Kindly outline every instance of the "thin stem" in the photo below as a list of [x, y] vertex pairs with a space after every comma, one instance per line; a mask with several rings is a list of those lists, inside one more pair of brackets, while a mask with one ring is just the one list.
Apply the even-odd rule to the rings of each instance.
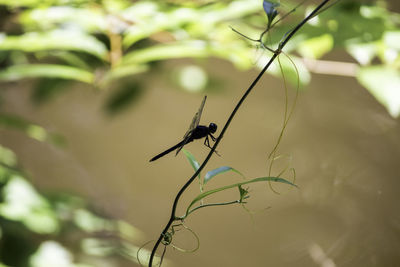
[[203, 169], [210, 159], [216, 149], [218, 145], [221, 141], [231, 122], [244, 101], [250, 93], [272, 63], [277, 57], [281, 50], [299, 29], [311, 18], [325, 5], [331, 0], [324, 0], [286, 36], [284, 40], [280, 43], [277, 53], [276, 51], [268, 62], [253, 81], [249, 87], [238, 102], [234, 109], [230, 115], [221, 132], [206, 158], [205, 159], [198, 169], [184, 185], [179, 191], [173, 203], [170, 219], [164, 228], [157, 241], [153, 248], [150, 258], [149, 263], [149, 267], [152, 267], [153, 259], [160, 243], [167, 232], [169, 228], [172, 224], [177, 218], [175, 214], [180, 197], [183, 193], [189, 186]]
[[204, 204], [196, 207], [189, 211], [181, 218], [179, 219], [183, 219], [185, 218], [190, 214], [195, 211], [201, 208], [213, 206], [221, 206], [235, 204], [241, 203], [245, 203], [245, 202], [238, 200], [234, 200], [234, 201], [218, 203], [214, 203]]

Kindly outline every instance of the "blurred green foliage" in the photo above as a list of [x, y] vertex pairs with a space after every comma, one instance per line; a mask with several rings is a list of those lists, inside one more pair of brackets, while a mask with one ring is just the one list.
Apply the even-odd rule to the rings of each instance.
[[[188, 0], [144, 1], [114, 0], [0, 0], [1, 19], [0, 48], [0, 80], [17, 80], [25, 78], [58, 79], [82, 82], [90, 84], [97, 88], [109, 88], [125, 77], [135, 81], [135, 75], [151, 70], [152, 63], [175, 58], [200, 58], [215, 57], [230, 61], [238, 68], [243, 70], [262, 65], [262, 59], [255, 64], [254, 44], [231, 31], [230, 26], [250, 37], [257, 38], [270, 21], [263, 10], [263, 2], [259, 0], [192, 1]], [[388, 110], [394, 118], [400, 115], [400, 103], [392, 103], [391, 99], [399, 90], [385, 90], [385, 94], [379, 93], [380, 88], [364, 79], [362, 74], [365, 67], [369, 71], [388, 72], [389, 77], [396, 73], [393, 84], [400, 88], [397, 77], [400, 63], [399, 30], [400, 14], [388, 11], [387, 4], [384, 0], [374, 1], [340, 1], [306, 25], [284, 50], [292, 56], [301, 74], [301, 85], [306, 85], [310, 80], [311, 76], [302, 58], [319, 59], [336, 48], [344, 48], [357, 62], [359, 73], [356, 77]], [[309, 0], [299, 7], [276, 26], [268, 36], [267, 43], [274, 48], [281, 38], [300, 21], [313, 5], [317, 4], [318, 0]], [[278, 18], [290, 11], [297, 5], [295, 1], [289, 0], [280, 2], [283, 8], [277, 7], [279, 14], [272, 14]], [[116, 107], [120, 102], [124, 106], [140, 94], [127, 94], [124, 102], [117, 98], [115, 103], [107, 104]], [[36, 99], [42, 95], [46, 100], [52, 83], [47, 83], [47, 95], [42, 92], [36, 94]], [[292, 64], [284, 64], [283, 69], [290, 73], [294, 73]], [[296, 75], [285, 75], [292, 84], [297, 84]], [[279, 70], [269, 72], [279, 76]], [[203, 84], [197, 87], [203, 90], [207, 84]], [[56, 84], [53, 91], [58, 91]]]
[[45, 141], [53, 144], [59, 146], [65, 145], [65, 141], [63, 137], [59, 134], [47, 132], [43, 127], [11, 114], [0, 113], [0, 129], [3, 128], [17, 130], [22, 132], [31, 138], [35, 139], [39, 141]]
[[125, 222], [106, 218], [95, 214], [83, 199], [76, 196], [65, 194], [40, 194], [28, 180], [26, 174], [19, 170], [15, 154], [10, 150], [0, 145], [0, 266], [31, 266], [35, 267], [52, 266], [97, 266], [96, 262], [100, 256], [103, 262], [109, 266], [118, 266], [114, 257], [120, 257], [137, 263], [136, 254], [139, 247], [132, 245], [144, 235], [137, 229]]

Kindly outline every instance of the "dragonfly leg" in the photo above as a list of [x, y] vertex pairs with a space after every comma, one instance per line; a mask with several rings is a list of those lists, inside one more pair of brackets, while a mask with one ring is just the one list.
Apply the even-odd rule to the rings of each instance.
[[[204, 145], [211, 149], [213, 148], [211, 147], [209, 142], [209, 138], [207, 135], [204, 142]], [[214, 142], [216, 139], [212, 134], [209, 134], [209, 135]], [[218, 156], [222, 156], [215, 150], [214, 151]]]
[[204, 141], [204, 145], [211, 149], [211, 146], [210, 145], [208, 136], [206, 136]]
[[209, 134], [210, 138], [211, 136], [212, 141], [214, 141], [215, 142], [217, 138], [215, 137], [210, 133]]

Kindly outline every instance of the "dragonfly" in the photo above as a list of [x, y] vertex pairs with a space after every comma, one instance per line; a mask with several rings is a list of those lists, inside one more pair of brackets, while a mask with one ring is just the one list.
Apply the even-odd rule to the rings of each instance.
[[205, 138], [204, 145], [211, 149], [209, 138], [213, 141], [216, 142], [216, 137], [213, 136], [217, 129], [217, 125], [214, 123], [210, 123], [209, 126], [199, 125], [201, 116], [206, 100], [207, 96], [204, 97], [197, 112], [194, 116], [188, 130], [183, 137], [182, 141], [168, 149], [150, 159], [150, 162], [154, 161], [166, 155], [175, 150], [177, 150], [175, 156], [178, 154], [185, 145], [197, 139]]

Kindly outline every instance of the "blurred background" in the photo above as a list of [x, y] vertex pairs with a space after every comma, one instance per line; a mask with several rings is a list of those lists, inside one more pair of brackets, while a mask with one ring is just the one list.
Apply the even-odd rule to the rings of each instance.
[[[154, 243], [145, 243], [158, 237], [168, 220], [175, 195], [194, 171], [184, 154], [166, 156], [154, 162], [148, 160], [181, 140], [204, 95], [208, 96], [200, 124], [217, 123], [217, 136], [237, 102], [271, 56], [270, 52], [232, 30], [257, 40], [272, 18], [260, 0], [169, 0], [165, 1], [101, 0], [0, 0], [0, 266], [138, 266], [137, 251], [144, 243], [139, 255], [143, 265]], [[163, 266], [400, 266], [400, 213], [396, 207], [399, 200], [400, 170], [400, 55], [400, 3], [396, 1], [330, 1], [335, 4], [305, 25], [283, 49], [298, 69], [300, 84], [293, 63], [282, 53], [245, 101], [217, 149], [221, 157], [214, 155], [201, 175], [220, 166], [231, 166], [249, 179], [271, 175], [294, 181], [300, 188], [279, 184], [255, 183], [248, 187], [250, 196], [245, 207], [233, 205], [200, 209], [186, 218], [185, 223], [200, 238], [200, 249], [188, 254], [168, 246]], [[265, 45], [275, 49], [283, 36], [319, 4], [317, 0], [300, 2], [281, 0], [274, 26], [262, 39]], [[286, 104], [285, 88], [290, 108], [299, 89], [296, 106], [278, 148], [272, 170], [268, 156], [276, 144], [282, 128]], [[233, 171], [214, 177], [203, 189], [208, 190], [243, 181], [242, 177]], [[180, 230], [174, 236], [173, 243], [182, 249], [191, 250], [196, 247], [196, 237], [188, 230]], [[187, 206], [200, 192], [196, 180], [181, 199], [177, 215], [183, 215]], [[201, 162], [209, 151], [200, 140], [184, 147]], [[213, 203], [236, 200], [239, 194], [235, 188], [205, 200]]]

